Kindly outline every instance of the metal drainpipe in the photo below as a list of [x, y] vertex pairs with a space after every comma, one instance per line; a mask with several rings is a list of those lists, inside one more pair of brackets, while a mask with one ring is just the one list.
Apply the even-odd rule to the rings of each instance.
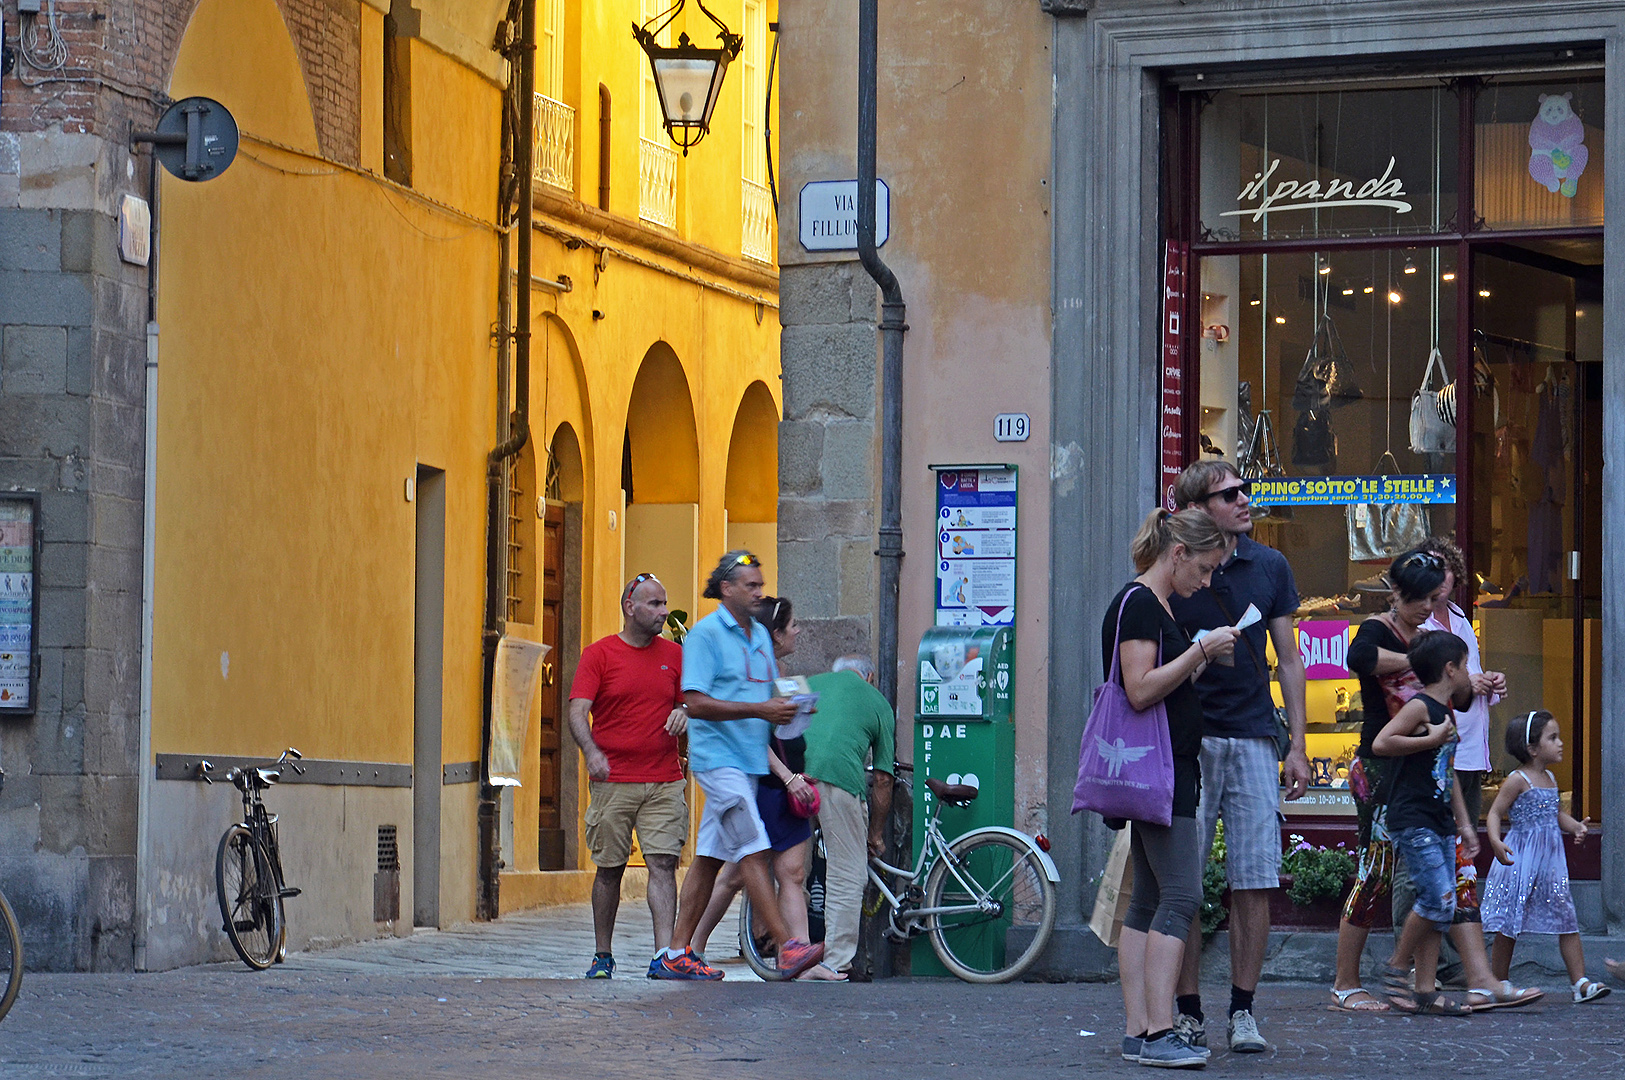
[[133, 930], [133, 964], [136, 972], [148, 971], [148, 938], [151, 919], [150, 881], [151, 801], [154, 779], [152, 755], [152, 664], [155, 558], [155, 512], [159, 337], [156, 303], [159, 245], [159, 188], [157, 155], [149, 146], [150, 243], [148, 269], [148, 320], [146, 329], [145, 408], [140, 685], [137, 773], [137, 836], [135, 858], [135, 924]]
[[[476, 917], [495, 920], [500, 910], [499, 793], [490, 778], [493, 689], [496, 651], [505, 623], [505, 587], [507, 568], [506, 517], [503, 509], [505, 461], [524, 448], [530, 436], [528, 417], [529, 395], [532, 248], [535, 15], [533, 2], [517, 0], [520, 16], [520, 38], [508, 55], [517, 75], [519, 106], [516, 126], [508, 106], [504, 104], [503, 124], [516, 127], [503, 145], [514, 148], [513, 168], [519, 194], [518, 213], [514, 223], [517, 234], [517, 288], [515, 319], [511, 330], [504, 319], [501, 334], [512, 334], [515, 354], [513, 432], [489, 453], [487, 466], [488, 520], [486, 615], [483, 636], [483, 707], [481, 753], [481, 783], [478, 810], [478, 828], [480, 885]], [[499, 279], [499, 309], [506, 309], [509, 278], [504, 257]], [[506, 215], [508, 194], [506, 187], [501, 195]], [[507, 409], [506, 394], [499, 403], [499, 412]]]
[[[895, 711], [897, 705], [899, 580], [903, 554], [900, 504], [901, 478], [903, 340], [906, 329], [906, 307], [897, 278], [876, 252], [876, 199], [877, 0], [859, 0], [858, 111], [858, 251], [862, 264], [882, 292], [882, 375], [881, 386], [882, 424], [881, 502], [879, 533], [879, 575], [877, 665], [878, 687]], [[892, 827], [887, 830], [888, 842], [908, 831], [903, 825], [911, 816], [911, 805], [894, 797]], [[890, 976], [898, 950], [878, 950], [876, 976]], [[898, 853], [888, 849], [886, 857], [896, 865]]]

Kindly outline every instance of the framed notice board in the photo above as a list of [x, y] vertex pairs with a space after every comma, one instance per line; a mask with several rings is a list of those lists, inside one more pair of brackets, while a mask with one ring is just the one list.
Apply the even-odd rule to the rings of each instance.
[[936, 626], [1012, 626], [1015, 608], [1018, 468], [1012, 464], [931, 466], [937, 477]]
[[41, 498], [37, 493], [0, 492], [0, 715], [33, 715], [37, 703], [38, 607], [37, 571], [40, 549], [39, 511]]

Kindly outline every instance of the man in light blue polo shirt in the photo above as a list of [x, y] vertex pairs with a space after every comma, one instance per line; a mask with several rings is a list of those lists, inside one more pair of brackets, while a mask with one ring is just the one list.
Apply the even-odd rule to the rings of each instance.
[[710, 980], [724, 977], [701, 960], [689, 947], [722, 864], [736, 860], [757, 922], [777, 943], [780, 978], [791, 979], [823, 958], [823, 946], [790, 939], [774, 891], [768, 853], [771, 845], [756, 805], [757, 778], [768, 773], [768, 745], [772, 725], [790, 723], [798, 708], [787, 699], [774, 699], [772, 681], [778, 675], [770, 633], [753, 615], [762, 599], [764, 581], [758, 558], [746, 550], [728, 551], [711, 574], [702, 596], [722, 601], [717, 611], [699, 621], [685, 638], [682, 685], [689, 715], [689, 764], [706, 800], [696, 836], [695, 859], [684, 881], [672, 943], [650, 971], [650, 978]]

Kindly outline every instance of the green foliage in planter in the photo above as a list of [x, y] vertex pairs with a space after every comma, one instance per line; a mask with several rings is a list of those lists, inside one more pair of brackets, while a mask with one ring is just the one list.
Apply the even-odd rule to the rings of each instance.
[[1357, 871], [1356, 861], [1343, 844], [1330, 848], [1309, 844], [1302, 835], [1293, 834], [1288, 837], [1288, 846], [1283, 856], [1282, 873], [1293, 878], [1287, 897], [1296, 905], [1307, 906], [1322, 898], [1339, 898], [1347, 882]]
[[1204, 939], [1210, 938], [1227, 915], [1227, 911], [1222, 902], [1222, 894], [1226, 887], [1225, 864], [1226, 852], [1223, 821], [1218, 821], [1216, 825], [1214, 841], [1203, 874], [1203, 898], [1200, 910], [1200, 921]]

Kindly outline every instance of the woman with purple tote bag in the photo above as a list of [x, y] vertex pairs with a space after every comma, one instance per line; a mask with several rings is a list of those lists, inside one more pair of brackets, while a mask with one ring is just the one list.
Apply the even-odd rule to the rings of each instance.
[[[1174, 989], [1189, 928], [1201, 902], [1203, 860], [1196, 817], [1203, 713], [1192, 681], [1213, 661], [1230, 662], [1238, 632], [1223, 626], [1193, 642], [1173, 619], [1167, 603], [1172, 592], [1186, 597], [1206, 586], [1225, 554], [1225, 538], [1208, 515], [1195, 509], [1172, 513], [1159, 509], [1148, 515], [1133, 542], [1132, 553], [1139, 575], [1111, 601], [1102, 628], [1102, 658], [1108, 681], [1097, 693], [1080, 752], [1080, 774], [1074, 807], [1134, 814], [1131, 825], [1132, 893], [1117, 949], [1127, 1022], [1122, 1057], [1145, 1065], [1201, 1068], [1208, 1051], [1188, 1044], [1172, 1030]], [[1166, 770], [1154, 751], [1160, 741], [1171, 757], [1171, 794], [1163, 777], [1145, 779], [1146, 788], [1109, 782], [1140, 775], [1133, 758]], [[1144, 799], [1155, 784], [1169, 804], [1148, 806]], [[1126, 803], [1115, 798], [1114, 793], [1139, 792]], [[1107, 824], [1122, 827], [1113, 813]]]

